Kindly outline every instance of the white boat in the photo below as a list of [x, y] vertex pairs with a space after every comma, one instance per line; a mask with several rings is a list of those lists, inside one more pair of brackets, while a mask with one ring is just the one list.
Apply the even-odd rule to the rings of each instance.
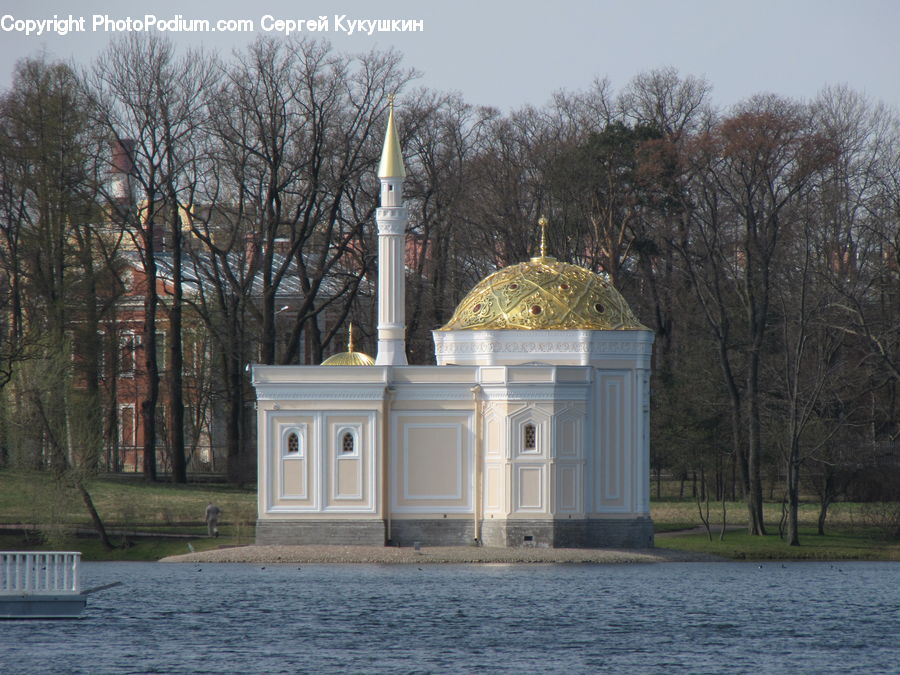
[[82, 592], [79, 587], [79, 574], [80, 552], [0, 552], [0, 619], [32, 619], [73, 618], [78, 616], [86, 605], [86, 596], [90, 591]]

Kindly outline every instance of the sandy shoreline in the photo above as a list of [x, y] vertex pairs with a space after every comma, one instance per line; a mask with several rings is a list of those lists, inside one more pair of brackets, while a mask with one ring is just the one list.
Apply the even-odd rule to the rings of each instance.
[[230, 547], [163, 558], [160, 562], [173, 563], [286, 563], [391, 564], [478, 563], [643, 563], [678, 562], [713, 562], [724, 560], [716, 556], [663, 549], [578, 549], [465, 547], [422, 547], [418, 552], [411, 548], [327, 545], [277, 546], [251, 546]]

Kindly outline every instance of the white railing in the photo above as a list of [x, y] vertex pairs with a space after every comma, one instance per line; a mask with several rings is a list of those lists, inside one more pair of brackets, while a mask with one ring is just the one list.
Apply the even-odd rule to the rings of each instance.
[[78, 594], [79, 590], [78, 568], [81, 556], [80, 552], [0, 552], [0, 594]]

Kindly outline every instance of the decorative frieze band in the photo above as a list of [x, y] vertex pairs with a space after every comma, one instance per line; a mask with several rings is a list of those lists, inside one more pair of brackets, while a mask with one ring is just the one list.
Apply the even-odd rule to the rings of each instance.
[[589, 401], [590, 393], [587, 387], [567, 387], [537, 388], [533, 385], [524, 386], [496, 388], [490, 387], [483, 387], [482, 392], [483, 401]]
[[441, 341], [435, 345], [436, 353], [443, 354], [521, 353], [610, 354], [644, 355], [652, 353], [652, 344], [644, 342], [621, 341], [609, 342], [577, 342], [573, 343], [543, 342], [502, 343], [497, 341], [477, 341], [471, 342]]
[[395, 401], [472, 401], [472, 395], [469, 384], [462, 388], [430, 388], [424, 389], [417, 387], [407, 387], [397, 386], [393, 397]]

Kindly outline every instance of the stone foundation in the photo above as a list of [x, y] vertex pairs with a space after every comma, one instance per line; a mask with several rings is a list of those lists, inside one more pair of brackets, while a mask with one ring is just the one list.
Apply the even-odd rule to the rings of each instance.
[[447, 519], [396, 519], [391, 521], [391, 527], [390, 540], [392, 545], [411, 546], [417, 541], [423, 545], [438, 546], [464, 546], [474, 544], [474, 525], [473, 520]]
[[[258, 520], [256, 530], [256, 545], [317, 545], [321, 544], [383, 546], [387, 543], [402, 546], [412, 546], [417, 542], [424, 546], [468, 546], [474, 542], [474, 529], [472, 520], [450, 519], [404, 519], [391, 521], [390, 536], [383, 520]], [[631, 519], [579, 520], [483, 520], [481, 531], [482, 544], [490, 547], [597, 548], [626, 548], [635, 549], [652, 548], [654, 544], [653, 522], [648, 518]]]
[[372, 520], [258, 520], [256, 527], [256, 545], [310, 545], [317, 544], [379, 546], [385, 545], [385, 524], [383, 520], [370, 519]]
[[482, 541], [485, 546], [508, 547], [521, 547], [526, 546], [558, 548], [652, 548], [654, 544], [654, 530], [651, 518], [580, 520], [486, 520], [482, 526]]

